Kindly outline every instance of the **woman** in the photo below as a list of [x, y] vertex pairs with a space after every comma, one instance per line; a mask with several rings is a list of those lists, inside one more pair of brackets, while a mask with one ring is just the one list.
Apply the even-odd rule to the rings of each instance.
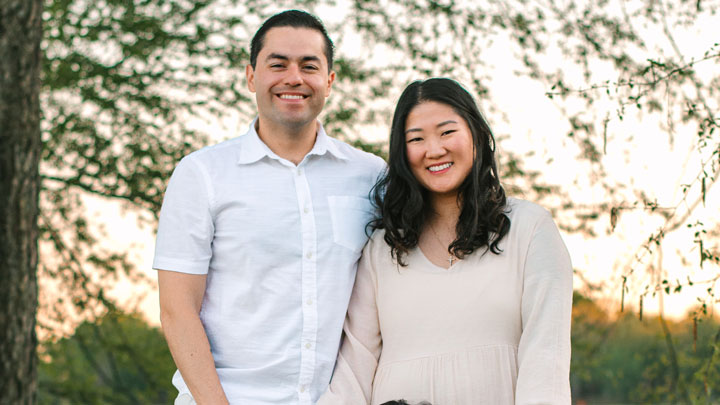
[[498, 178], [494, 153], [494, 137], [469, 93], [453, 80], [438, 78], [411, 83], [401, 96], [392, 123], [388, 172], [375, 188], [374, 197], [382, 217], [371, 224], [375, 231], [363, 253], [344, 328], [344, 337], [331, 385], [318, 404], [381, 404], [387, 401], [404, 399], [411, 403], [428, 400], [434, 405], [491, 404], [569, 404], [570, 325], [572, 292], [572, 269], [567, 251], [549, 213], [535, 203], [506, 197]]

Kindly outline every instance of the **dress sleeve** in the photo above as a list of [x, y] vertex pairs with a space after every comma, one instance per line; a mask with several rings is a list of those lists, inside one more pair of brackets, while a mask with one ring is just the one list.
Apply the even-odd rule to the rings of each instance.
[[365, 248], [359, 263], [355, 284], [351, 297], [343, 330], [343, 338], [334, 372], [329, 388], [319, 400], [317, 405], [352, 405], [369, 404], [371, 400], [373, 381], [382, 347], [382, 341], [379, 325], [376, 300], [377, 284], [371, 241]]
[[524, 282], [521, 307], [522, 321], [522, 333], [518, 350], [518, 375], [515, 400], [517, 405], [540, 404], [571, 404], [569, 377], [571, 344], [570, 337], [572, 302], [572, 267], [569, 255], [556, 226], [548, 212], [544, 212], [534, 229], [526, 257], [524, 269]]

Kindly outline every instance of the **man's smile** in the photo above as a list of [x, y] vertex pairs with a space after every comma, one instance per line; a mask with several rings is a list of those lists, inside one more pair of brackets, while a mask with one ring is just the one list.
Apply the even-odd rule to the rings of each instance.
[[289, 93], [284, 92], [276, 94], [277, 97], [283, 100], [302, 100], [308, 98], [308, 95], [300, 93]]

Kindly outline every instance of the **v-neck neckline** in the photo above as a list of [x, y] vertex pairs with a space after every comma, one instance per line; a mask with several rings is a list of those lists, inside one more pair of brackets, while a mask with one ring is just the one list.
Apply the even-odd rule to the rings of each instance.
[[451, 272], [457, 268], [463, 260], [457, 259], [450, 267], [446, 268], [439, 266], [431, 261], [422, 250], [419, 245], [416, 248], [418, 254], [425, 263], [429, 269], [433, 270], [433, 272], [447, 273]]

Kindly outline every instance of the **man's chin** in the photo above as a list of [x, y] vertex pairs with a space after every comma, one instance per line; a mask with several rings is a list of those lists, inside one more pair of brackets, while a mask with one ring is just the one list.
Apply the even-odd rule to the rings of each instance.
[[308, 117], [310, 116], [304, 116], [302, 117], [286, 117], [278, 122], [281, 125], [289, 129], [293, 129], [297, 130], [302, 129], [306, 127], [311, 124], [314, 124], [316, 120], [316, 116]]
[[[275, 110], [272, 115], [268, 115], [266, 116], [268, 124], [275, 127], [281, 127], [291, 131], [298, 130], [303, 130], [307, 128], [307, 126], [315, 123], [317, 119], [318, 114], [313, 114], [308, 111], [279, 111]], [[261, 120], [262, 122], [262, 115]]]

